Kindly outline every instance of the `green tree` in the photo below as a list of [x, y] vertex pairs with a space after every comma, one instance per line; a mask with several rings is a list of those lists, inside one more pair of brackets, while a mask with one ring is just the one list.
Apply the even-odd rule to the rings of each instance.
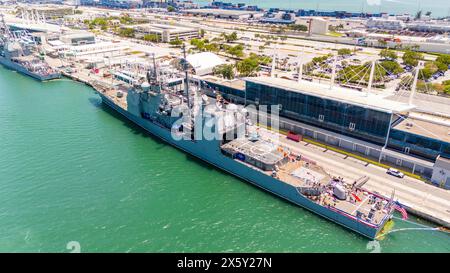
[[200, 51], [204, 51], [205, 47], [205, 41], [200, 39], [195, 38], [191, 40], [190, 43], [192, 45], [198, 50]]
[[133, 19], [131, 18], [129, 14], [124, 14], [126, 15], [121, 16], [119, 19], [122, 24], [126, 24], [129, 25], [133, 23]]
[[228, 48], [227, 51], [228, 54], [237, 57], [243, 57], [244, 55], [244, 51], [243, 53], [244, 48], [241, 44], [231, 47]]
[[230, 34], [222, 33], [221, 35], [226, 42], [228, 43], [238, 40], [237, 32], [233, 32]]
[[267, 65], [272, 62], [272, 58], [265, 56], [258, 55], [254, 53], [250, 53], [249, 57], [246, 58], [236, 64], [236, 68], [240, 75], [243, 76], [253, 76], [259, 69], [260, 65]]
[[213, 69], [213, 73], [216, 75], [221, 75], [223, 78], [228, 79], [232, 79], [235, 77], [234, 70], [234, 66], [231, 64], [224, 64], [219, 66], [218, 66]]
[[379, 54], [379, 55], [382, 59], [395, 60], [398, 58], [397, 53], [395, 51], [387, 49], [382, 49]]
[[216, 43], [209, 43], [205, 45], [204, 49], [205, 51], [214, 52], [218, 52], [220, 48], [220, 46]]
[[168, 6], [167, 9], [168, 12], [174, 12], [175, 10], [176, 9], [172, 6]]
[[421, 19], [422, 15], [422, 10], [421, 10], [416, 13], [415, 18], [417, 20]]
[[379, 39], [378, 42], [379, 46], [382, 47], [387, 47], [387, 41], [383, 39]]
[[251, 58], [257, 60], [258, 63], [263, 65], [267, 65], [271, 63], [272, 62], [272, 58], [268, 56], [262, 55], [258, 55], [254, 53], [250, 53], [249, 57], [247, 58]]
[[[341, 82], [346, 83], [350, 82], [358, 84], [365, 83], [369, 81], [371, 67], [370, 63], [367, 63], [363, 65], [356, 65], [348, 66], [344, 68], [338, 72], [337, 77]], [[374, 82], [378, 82], [383, 80], [387, 73], [383, 68], [376, 65], [374, 75]]]
[[159, 40], [159, 35], [157, 34], [147, 34], [143, 36], [143, 40], [145, 41], [154, 42], [156, 43], [159, 42], [160, 38]]
[[438, 71], [446, 72], [448, 69], [448, 65], [447, 65], [444, 63], [437, 61], [434, 62], [434, 63], [436, 66]]
[[448, 66], [449, 64], [450, 66], [450, 55], [448, 54], [443, 54], [439, 56], [438, 56], [436, 60], [436, 62], [439, 62], [444, 64]]
[[405, 51], [402, 57], [404, 65], [414, 66], [417, 66], [419, 60], [423, 60], [423, 54], [421, 53], [409, 50], [408, 50], [406, 51]]
[[352, 51], [350, 49], [346, 48], [340, 48], [342, 49], [338, 49], [337, 53], [339, 53], [337, 54], [341, 56], [346, 55], [351, 55], [352, 53]]
[[308, 31], [308, 27], [306, 25], [298, 24], [293, 24], [288, 26], [289, 29], [295, 31], [301, 31], [305, 32]]
[[177, 38], [169, 42], [169, 44], [176, 47], [180, 47], [183, 43], [179, 38], [180, 37], [175, 37]]
[[132, 28], [120, 28], [118, 34], [120, 36], [124, 37], [133, 38], [135, 35], [135, 30]]
[[237, 62], [236, 66], [237, 70], [241, 76], [247, 77], [248, 76], [253, 76], [257, 71], [259, 67], [259, 64], [257, 59], [251, 58], [246, 58], [241, 61]]
[[394, 74], [396, 75], [404, 72], [404, 70], [399, 63], [395, 61], [385, 60], [386, 61], [382, 61], [380, 64], [385, 70], [392, 74]]
[[419, 71], [419, 79], [423, 80], [427, 80], [431, 78], [432, 75], [438, 71], [438, 68], [434, 62], [427, 62], [424, 67], [424, 68]]

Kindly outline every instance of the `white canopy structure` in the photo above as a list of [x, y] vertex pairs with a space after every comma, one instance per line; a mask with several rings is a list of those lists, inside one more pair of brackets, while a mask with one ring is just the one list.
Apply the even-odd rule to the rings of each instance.
[[218, 66], [227, 63], [215, 54], [210, 52], [202, 52], [197, 54], [187, 55], [186, 60], [189, 65], [194, 71], [196, 75], [201, 76], [205, 75], [210, 74], [212, 73], [214, 68]]

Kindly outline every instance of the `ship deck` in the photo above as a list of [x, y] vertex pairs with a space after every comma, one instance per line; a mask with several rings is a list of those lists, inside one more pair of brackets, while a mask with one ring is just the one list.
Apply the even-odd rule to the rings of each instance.
[[[289, 150], [268, 141], [259, 140], [255, 141], [240, 138], [227, 143], [222, 146], [222, 150], [226, 150], [228, 154], [233, 154], [233, 148], [236, 153], [240, 153], [253, 159], [258, 157], [266, 162], [277, 163], [275, 170], [264, 170], [254, 164], [248, 160], [241, 157], [235, 158], [235, 160], [251, 168], [255, 169], [297, 188], [317, 189], [323, 193], [318, 196], [306, 196], [312, 201], [326, 207], [331, 207], [346, 214], [356, 217], [358, 211], [366, 217], [374, 206], [378, 206], [370, 223], [379, 225], [389, 212], [382, 208], [387, 202], [387, 201], [367, 191], [356, 187], [354, 183], [350, 184], [340, 178], [333, 178], [320, 166], [314, 162], [295, 154], [289, 152]], [[340, 200], [333, 195], [333, 184], [339, 181], [343, 185], [348, 197], [344, 200]], [[286, 156], [287, 160], [283, 161], [279, 157]]]
[[[336, 211], [346, 216], [359, 217], [363, 220], [372, 224], [377, 225], [381, 224], [390, 211], [383, 209], [388, 202], [382, 198], [362, 189], [355, 187], [355, 183], [351, 184], [346, 182], [341, 178], [333, 178], [320, 166], [313, 161], [307, 159], [299, 154], [295, 154], [288, 148], [282, 146], [269, 140], [245, 138], [237, 138], [221, 146], [221, 149], [224, 154], [233, 158], [238, 162], [297, 188], [300, 196], [301, 195], [320, 205]], [[127, 89], [125, 86], [112, 88], [99, 83], [93, 85], [96, 90], [113, 101], [117, 105], [126, 110], [127, 108]], [[342, 185], [346, 194], [346, 199], [343, 200], [337, 199], [333, 192], [336, 182]], [[320, 194], [314, 195], [301, 194], [301, 190], [306, 190], [319, 191]], [[378, 207], [374, 210], [372, 219], [366, 218], [373, 207]], [[121, 96], [117, 96], [120, 90]]]
[[[104, 85], [105, 84], [97, 83], [93, 83], [92, 85], [94, 89], [101, 93], [105, 96], [112, 100], [115, 104], [119, 106], [125, 110], [127, 110], [127, 88], [122, 86], [119, 86], [119, 87], [115, 89]], [[121, 92], [122, 96], [120, 97], [117, 95], [119, 91]]]

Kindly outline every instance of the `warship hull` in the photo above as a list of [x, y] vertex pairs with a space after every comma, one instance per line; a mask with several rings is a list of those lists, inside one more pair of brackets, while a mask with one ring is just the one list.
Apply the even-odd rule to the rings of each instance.
[[56, 73], [45, 75], [41, 75], [37, 73], [32, 72], [28, 70], [24, 67], [17, 63], [11, 61], [4, 57], [0, 56], [0, 64], [9, 69], [12, 70], [16, 71], [24, 75], [26, 75], [40, 81], [46, 81], [56, 79], [58, 79], [62, 76], [58, 73]]
[[151, 134], [195, 157], [244, 180], [281, 198], [321, 216], [337, 224], [362, 235], [370, 239], [375, 239], [384, 226], [372, 226], [366, 223], [360, 221], [356, 218], [345, 214], [334, 208], [326, 208], [310, 200], [299, 192], [297, 188], [245, 165], [236, 160], [226, 156], [221, 153], [220, 148], [216, 143], [206, 140], [199, 140], [195, 141], [187, 140], [175, 140], [172, 136], [170, 130], [160, 125], [133, 114], [119, 106], [107, 96], [97, 91], [104, 103], [112, 109], [119, 113], [132, 122], [141, 127]]

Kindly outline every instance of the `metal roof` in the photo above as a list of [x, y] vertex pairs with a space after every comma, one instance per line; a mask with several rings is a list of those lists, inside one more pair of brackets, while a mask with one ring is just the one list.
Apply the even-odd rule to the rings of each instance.
[[186, 61], [192, 66], [195, 71], [196, 75], [204, 75], [212, 73], [214, 67], [224, 64], [225, 64], [225, 61], [215, 54], [210, 52], [202, 52], [200, 53], [194, 54], [186, 56]]
[[416, 107], [408, 104], [386, 99], [385, 96], [377, 94], [362, 92], [347, 88], [336, 86], [332, 86], [319, 83], [304, 81], [299, 82], [285, 79], [268, 77], [252, 77], [250, 78], [245, 78], [246, 81], [274, 87], [300, 93], [351, 104], [366, 108], [370, 108], [379, 111], [391, 113], [408, 112]]

